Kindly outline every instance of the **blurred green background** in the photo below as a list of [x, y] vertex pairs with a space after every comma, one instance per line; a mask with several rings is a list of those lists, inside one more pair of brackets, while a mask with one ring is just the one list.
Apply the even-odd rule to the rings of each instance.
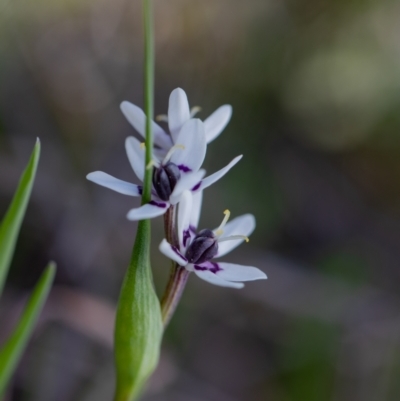
[[[268, 281], [250, 283], [241, 291], [218, 288], [192, 277], [165, 338], [160, 365], [142, 400], [152, 401], [396, 401], [400, 399], [400, 21], [400, 2], [388, 0], [202, 0], [155, 0], [156, 53], [156, 114], [166, 113], [170, 91], [179, 86], [187, 92], [191, 106], [202, 106], [199, 118], [205, 118], [221, 104], [231, 103], [234, 116], [222, 135], [209, 146], [205, 167], [212, 173], [243, 152], [244, 158], [225, 178], [206, 192], [201, 228], [218, 226], [227, 207], [235, 215], [250, 212], [256, 214], [258, 226], [250, 241], [224, 259], [253, 265], [268, 273]], [[123, 179], [135, 180], [124, 151], [124, 139], [135, 134], [118, 108], [123, 99], [142, 106], [142, 31], [140, 1], [114, 0], [64, 0], [54, 1], [0, 0], [0, 211], [5, 212], [37, 136], [42, 140], [42, 156], [32, 197], [0, 311], [0, 344], [9, 333], [28, 293], [48, 260], [56, 260], [59, 267], [56, 283], [27, 352], [4, 401], [108, 401], [112, 396], [114, 383], [112, 345], [114, 311], [122, 279], [129, 259], [137, 225], [124, 219], [128, 210], [139, 202], [85, 181], [86, 173], [100, 169]], [[170, 265], [156, 250], [162, 235], [162, 221], [154, 221], [153, 268], [158, 293], [163, 292]]]

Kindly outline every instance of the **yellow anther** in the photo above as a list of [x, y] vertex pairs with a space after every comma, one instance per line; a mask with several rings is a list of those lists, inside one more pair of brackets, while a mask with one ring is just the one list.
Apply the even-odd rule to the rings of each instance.
[[202, 110], [202, 108], [198, 106], [196, 106], [192, 108], [190, 112], [190, 117], [193, 118], [196, 114]]
[[140, 143], [140, 147], [141, 149], [145, 149], [146, 147], [145, 142], [141, 142], [143, 143]]
[[160, 114], [162, 115], [157, 115], [156, 117], [156, 121], [159, 121], [168, 122], [168, 116], [164, 114]]
[[247, 243], [251, 240], [247, 237], [245, 239], [246, 244]]

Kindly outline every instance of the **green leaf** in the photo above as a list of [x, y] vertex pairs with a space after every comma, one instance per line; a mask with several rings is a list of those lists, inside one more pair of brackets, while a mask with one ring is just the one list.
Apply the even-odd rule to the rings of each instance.
[[11, 376], [14, 372], [36, 323], [39, 315], [46, 300], [54, 278], [56, 267], [54, 263], [50, 263], [42, 275], [29, 299], [26, 307], [22, 315], [18, 324], [13, 333], [0, 351], [0, 399], [4, 392], [7, 384]]
[[115, 330], [115, 356], [117, 379], [115, 401], [129, 401], [135, 399], [139, 394], [146, 381], [157, 365], [159, 357], [159, 353], [163, 330], [160, 306], [153, 285], [150, 263], [150, 221], [146, 220], [139, 222], [137, 234], [130, 265], [124, 279], [117, 310]]
[[40, 143], [38, 139], [32, 153], [28, 164], [20, 179], [20, 181], [16, 192], [5, 216], [0, 226], [0, 295], [3, 289], [5, 280], [7, 275], [14, 251], [20, 229], [25, 213], [30, 196], [35, 177], [40, 154]]

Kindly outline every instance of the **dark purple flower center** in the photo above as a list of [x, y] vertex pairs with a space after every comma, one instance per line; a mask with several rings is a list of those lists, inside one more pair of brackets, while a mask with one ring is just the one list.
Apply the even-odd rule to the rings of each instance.
[[218, 250], [218, 243], [215, 235], [212, 231], [208, 229], [204, 229], [199, 232], [191, 243], [189, 247], [186, 252], [186, 257], [189, 263], [196, 264], [200, 264], [208, 261], [212, 259], [217, 254]]
[[171, 194], [175, 187], [177, 182], [181, 175], [180, 171], [177, 165], [170, 162], [165, 165], [161, 165], [160, 167], [154, 169], [153, 176], [153, 185], [156, 192], [159, 198], [164, 201], [168, 201]]

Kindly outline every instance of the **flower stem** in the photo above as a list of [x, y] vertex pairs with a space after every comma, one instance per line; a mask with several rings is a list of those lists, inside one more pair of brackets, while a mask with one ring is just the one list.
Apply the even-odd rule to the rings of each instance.
[[[161, 306], [162, 320], [165, 328], [167, 326], [176, 308], [183, 293], [190, 272], [175, 263], [172, 263], [171, 271], [168, 283], [161, 301]], [[176, 206], [171, 206], [164, 216], [165, 235], [168, 242], [174, 246], [178, 246], [178, 236], [176, 224]]]
[[161, 308], [162, 320], [165, 328], [167, 326], [176, 308], [183, 293], [190, 272], [183, 267], [180, 266], [174, 263], [172, 265], [170, 277], [164, 294], [161, 301]]
[[[144, 63], [144, 108], [147, 119], [146, 118], [145, 137], [145, 147], [146, 151], [145, 156], [145, 166], [149, 166], [152, 159], [153, 141], [152, 122], [154, 114], [154, 48], [152, 0], [143, 0], [144, 37], [145, 44], [144, 55], [145, 58]], [[145, 174], [143, 184], [142, 204], [148, 203], [151, 199], [152, 174], [153, 170], [152, 168], [145, 169]]]

